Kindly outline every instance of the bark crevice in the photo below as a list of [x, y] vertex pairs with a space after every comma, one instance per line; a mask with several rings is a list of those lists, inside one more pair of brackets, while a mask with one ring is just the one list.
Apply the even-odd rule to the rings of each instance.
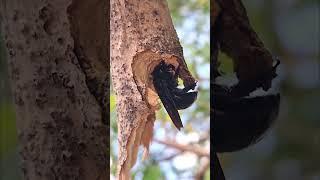
[[[107, 6], [107, 3], [103, 1], [96, 1], [88, 2], [81, 0], [78, 1], [73, 1], [67, 10], [69, 16], [71, 35], [74, 41], [74, 47], [73, 51], [85, 76], [87, 86], [90, 92], [95, 98], [101, 109], [101, 118], [108, 127], [109, 111], [109, 53], [107, 45], [108, 44], [107, 25], [107, 12], [100, 14], [104, 12]], [[105, 24], [104, 28], [100, 30], [96, 28], [97, 24], [95, 23]], [[96, 11], [95, 9], [98, 5], [103, 11]], [[88, 35], [87, 33], [97, 34], [95, 35]], [[101, 47], [93, 47], [95, 44]], [[91, 14], [94, 10], [95, 14]]]
[[131, 65], [132, 69], [133, 75], [134, 80], [140, 93], [142, 98], [146, 103], [150, 109], [151, 112], [155, 112], [154, 111], [159, 109], [158, 95], [157, 94], [153, 85], [153, 78], [151, 74], [156, 66], [163, 60], [164, 61], [168, 64], [174, 65], [177, 70], [179, 66], [179, 58], [176, 56], [172, 54], [160, 53], [154, 52], [150, 50], [147, 50], [142, 52], [138, 53], [133, 57], [133, 61]]
[[[107, 13], [104, 12], [106, 7], [107, 2], [101, 1], [86, 1], [78, 0], [72, 2], [67, 11], [70, 23], [70, 30], [74, 45], [73, 51], [79, 64], [81, 69], [85, 76], [85, 81], [89, 91], [99, 105], [101, 114], [101, 121], [105, 124], [106, 132], [109, 130], [109, 61], [108, 57], [109, 55], [107, 45]], [[108, 156], [102, 160], [105, 168], [101, 169], [97, 179], [108, 176]], [[107, 145], [109, 144], [109, 134], [106, 133], [105, 143], [107, 148], [105, 150], [107, 156], [109, 150]], [[101, 24], [105, 24], [104, 28], [101, 29]], [[100, 7], [100, 11], [96, 9]], [[92, 12], [96, 12], [93, 15]]]
[[[83, 1], [75, 3], [74, 19], [70, 21], [67, 9], [72, 1], [37, 1], [0, 0], [0, 9], [3, 20], [1, 24], [8, 55], [8, 63], [12, 89], [14, 95], [20, 152], [22, 163], [22, 171], [25, 179], [85, 179], [106, 179], [110, 176], [107, 171], [109, 164], [107, 126], [102, 123], [101, 114], [102, 109], [100, 104], [92, 94], [92, 88], [87, 84], [89, 77], [98, 77], [99, 83], [104, 82], [108, 75], [103, 62], [107, 63], [108, 51], [106, 47], [107, 37], [106, 22], [107, 16], [104, 1], [85, 1], [89, 4], [86, 9]], [[81, 55], [74, 51], [74, 47], [80, 47], [92, 68], [91, 72], [86, 69], [86, 75], [83, 71], [83, 67], [78, 66], [81, 62]], [[75, 43], [77, 38], [69, 36], [76, 30], [71, 27], [74, 22], [78, 26], [78, 38], [79, 43]], [[83, 25], [84, 19], [95, 17], [94, 22], [87, 28]], [[105, 89], [100, 92], [109, 93]], [[88, 16], [92, 12], [97, 14]], [[108, 112], [107, 102], [105, 106]], [[99, 86], [99, 90], [104, 89]]]

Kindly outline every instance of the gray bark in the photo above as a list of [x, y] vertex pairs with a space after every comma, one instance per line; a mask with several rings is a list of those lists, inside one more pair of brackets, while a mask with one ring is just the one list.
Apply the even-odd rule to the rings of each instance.
[[24, 179], [36, 180], [55, 179], [106, 179], [110, 175], [107, 171], [109, 164], [108, 147], [109, 143], [108, 123], [104, 123], [109, 116], [108, 107], [109, 90], [108, 73], [109, 56], [107, 46], [108, 38], [107, 31], [109, 23], [107, 23], [107, 2], [99, 0], [86, 1], [82, 0], [75, 1], [67, 0], [38, 0], [30, 1], [8, 0], [0, 0], [0, 8], [1, 28], [8, 56], [9, 73], [14, 99], [21, 160]]

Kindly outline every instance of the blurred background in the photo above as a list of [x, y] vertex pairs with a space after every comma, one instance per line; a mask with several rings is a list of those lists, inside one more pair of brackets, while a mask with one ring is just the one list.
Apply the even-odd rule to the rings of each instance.
[[21, 179], [21, 173], [19, 167], [19, 161], [17, 145], [17, 136], [14, 107], [12, 103], [10, 88], [8, 77], [7, 63], [6, 58], [3, 40], [0, 30], [0, 180], [17, 180]]
[[[157, 112], [154, 130], [154, 139], [150, 147], [150, 155], [148, 160], [141, 162], [143, 150], [142, 145], [138, 156], [137, 164], [132, 169], [133, 179], [140, 180], [156, 180], [160, 179], [179, 180], [183, 180], [194, 179], [194, 176], [200, 177], [201, 176], [208, 180], [210, 179], [209, 157], [200, 155], [190, 151], [186, 151], [176, 146], [190, 147], [204, 152], [209, 153], [210, 149], [210, 131], [209, 95], [210, 65], [210, 33], [209, 0], [169, 0], [168, 3], [173, 22], [182, 46], [186, 62], [191, 73], [195, 76], [198, 81], [198, 89], [199, 93], [197, 101], [189, 108], [180, 112], [184, 128], [179, 132], [173, 124], [170, 118], [163, 107]], [[116, 97], [112, 91], [110, 100], [111, 102], [110, 108], [111, 116], [111, 155], [110, 159], [111, 163], [111, 179], [115, 179], [118, 149], [115, 101]], [[168, 141], [172, 145], [166, 145]]]
[[[234, 153], [219, 155], [227, 180], [320, 180], [320, 174], [320, 88], [320, 47], [319, 43], [320, 19], [320, 0], [242, 0], [245, 6], [252, 25], [268, 49], [282, 61], [279, 70], [282, 96], [279, 116], [272, 129], [261, 142], [243, 151]], [[155, 140], [151, 146], [151, 152], [149, 160], [141, 162], [141, 152], [139, 152], [140, 157], [133, 170], [134, 179], [144, 179], [148, 180], [159, 179], [191, 179], [204, 169], [204, 178], [209, 180], [210, 170], [205, 166], [207, 162], [205, 157], [200, 157], [196, 154], [166, 146], [160, 141], [169, 140], [177, 144], [192, 145], [204, 150], [209, 150], [209, 73], [209, 0], [169, 0], [169, 6], [176, 30], [180, 39], [188, 66], [199, 81], [200, 96], [194, 105], [186, 110], [180, 111], [185, 128], [178, 133], [164, 109], [157, 113]], [[21, 179], [18, 166], [17, 143], [14, 109], [12, 105], [6, 66], [6, 62], [1, 34], [0, 35], [0, 180], [12, 180]], [[111, 144], [112, 148], [110, 157], [111, 177], [115, 174], [117, 158], [117, 136], [115, 102], [115, 96], [111, 93]], [[220, 55], [223, 60], [222, 68], [227, 71], [232, 69], [231, 61], [227, 57]]]
[[[234, 153], [220, 155], [220, 160], [225, 171], [226, 179], [231, 180], [281, 180], [285, 179], [296, 180], [320, 180], [320, 101], [320, 62], [319, 45], [320, 1], [314, 0], [242, 0], [245, 6], [252, 26], [270, 51], [276, 56], [280, 58], [281, 64], [278, 72], [281, 83], [281, 102], [280, 113], [271, 131], [267, 133], [262, 141], [255, 145], [245, 150]], [[221, 58], [225, 60], [222, 67], [229, 72], [232, 68], [231, 61], [222, 55]]]

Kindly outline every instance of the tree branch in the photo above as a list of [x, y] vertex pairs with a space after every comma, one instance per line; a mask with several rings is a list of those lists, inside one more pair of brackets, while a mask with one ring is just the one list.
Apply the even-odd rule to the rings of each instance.
[[179, 150], [179, 152], [173, 154], [168, 156], [161, 159], [156, 160], [158, 161], [166, 161], [170, 160], [184, 152], [184, 151]]
[[197, 180], [203, 180], [204, 178], [205, 173], [210, 166], [210, 162], [209, 158], [205, 158], [203, 162], [204, 163], [201, 163], [199, 168], [198, 171], [197, 171], [194, 179]]
[[180, 144], [170, 140], [165, 141], [156, 139], [154, 139], [154, 141], [160, 144], [162, 144], [179, 150], [183, 151], [187, 151], [192, 152], [200, 156], [204, 156], [209, 158], [210, 156], [210, 152], [207, 150], [198, 146], [192, 145], [186, 145]]

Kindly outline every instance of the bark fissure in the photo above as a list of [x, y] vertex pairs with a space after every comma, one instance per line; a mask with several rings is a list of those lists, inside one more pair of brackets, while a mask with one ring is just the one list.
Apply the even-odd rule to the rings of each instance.
[[[71, 5], [68, 7], [68, 11], [71, 28], [72, 35], [74, 42], [74, 47], [73, 51], [79, 63], [81, 68], [85, 75], [86, 79], [86, 83], [88, 88], [91, 93], [95, 98], [100, 106], [102, 111], [101, 118], [105, 124], [110, 125], [108, 124], [109, 114], [109, 59], [109, 55], [107, 47], [108, 34], [107, 25], [107, 12], [102, 14], [96, 14], [96, 16], [90, 12], [91, 6], [107, 9], [107, 2], [101, 1], [94, 1], [89, 3], [85, 1], [73, 1]], [[100, 40], [102, 41], [102, 49], [98, 49], [96, 53], [99, 56], [89, 56], [94, 51], [91, 46], [94, 46], [94, 44], [88, 44], [88, 42], [96, 42]], [[89, 40], [81, 40], [81, 38], [87, 38], [85, 32], [96, 33], [99, 35], [90, 37], [89, 36]], [[104, 31], [94, 29], [97, 25], [94, 23], [101, 23], [105, 24], [105, 28], [103, 28]], [[89, 14], [84, 13], [86, 10]], [[80, 29], [84, 29], [81, 33]], [[86, 50], [83, 50], [85, 46]], [[91, 20], [92, 24], [91, 22], [87, 20]]]
[[[107, 2], [98, 0], [89, 2], [87, 1], [75, 1], [73, 0], [71, 4], [67, 9], [69, 17], [71, 33], [74, 43], [74, 47], [73, 51], [79, 63], [81, 69], [85, 76], [85, 81], [88, 89], [99, 105], [101, 114], [100, 114], [102, 122], [105, 124], [106, 131], [107, 133], [109, 129], [109, 69], [107, 42], [107, 14], [106, 12]], [[101, 170], [97, 179], [108, 176], [108, 157], [105, 157], [102, 161], [105, 167]], [[109, 145], [109, 134], [106, 133], [105, 144]], [[105, 150], [106, 154], [109, 150], [107, 146]], [[106, 25], [101, 28], [101, 24]], [[96, 35], [89, 35], [86, 33], [94, 34]], [[95, 45], [99, 47], [92, 48]]]
[[[109, 175], [107, 169], [109, 159], [107, 155], [109, 138], [107, 128], [102, 122], [101, 115], [102, 108], [90, 91], [90, 87], [86, 82], [93, 80], [86, 79], [86, 75], [80, 66], [81, 61], [74, 51], [76, 38], [70, 36], [73, 34], [67, 9], [71, 5], [70, 1], [59, 0], [49, 1], [35, 1], [1, 0], [0, 8], [4, 20], [1, 24], [8, 55], [8, 61], [11, 84], [15, 102], [17, 124], [23, 175], [25, 179], [85, 179], [107, 179]], [[105, 37], [106, 33], [88, 33], [91, 29], [85, 29], [82, 25], [79, 29], [80, 35], [85, 31], [86, 36], [80, 36], [79, 40], [87, 58], [91, 58], [87, 61], [100, 62], [106, 61], [107, 48], [103, 41], [107, 41]], [[90, 6], [92, 12], [106, 14], [103, 6]], [[105, 79], [107, 71], [103, 73], [104, 69], [97, 69], [98, 74]], [[105, 26], [101, 22], [99, 27], [94, 28], [106, 32]], [[83, 9], [78, 9], [77, 13], [88, 13]], [[97, 63], [93, 67], [105, 67]], [[85, 43], [81, 42], [91, 42], [92, 48]], [[91, 40], [99, 37], [102, 41]], [[90, 1], [95, 3], [100, 1]], [[97, 49], [102, 51], [95, 51]]]

